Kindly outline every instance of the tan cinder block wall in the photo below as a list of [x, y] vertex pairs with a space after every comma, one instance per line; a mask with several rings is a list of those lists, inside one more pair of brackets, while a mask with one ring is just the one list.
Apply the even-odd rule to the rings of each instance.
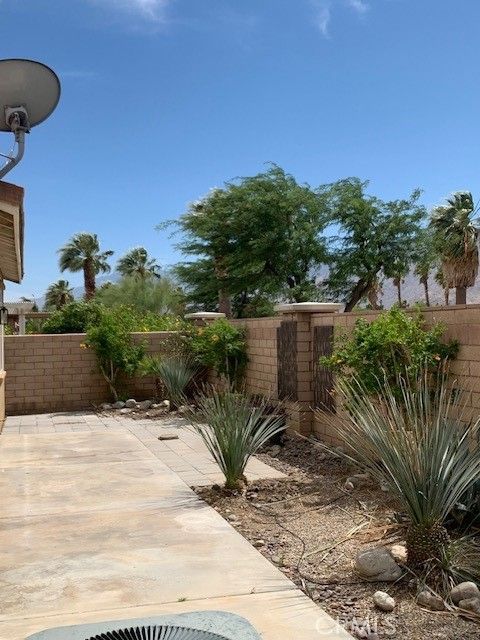
[[[460, 306], [433, 307], [422, 310], [422, 314], [429, 326], [441, 322], [445, 327], [445, 340], [457, 339], [460, 345], [460, 349], [457, 358], [451, 365], [451, 371], [456, 380], [458, 388], [464, 391], [468, 406], [474, 415], [480, 415], [480, 305], [458, 305]], [[333, 314], [320, 314], [312, 316], [312, 331], [314, 326], [327, 325], [334, 326], [335, 335], [347, 332], [352, 329], [357, 319], [362, 318], [372, 322], [381, 312], [373, 311], [362, 312]], [[321, 440], [334, 445], [342, 445], [336, 436], [334, 427], [326, 421], [316, 417], [313, 424], [313, 431]], [[415, 313], [414, 309], [408, 312]]]
[[[5, 336], [5, 366], [7, 373], [5, 384], [5, 402], [7, 415], [77, 410], [90, 408], [94, 405], [110, 401], [111, 397], [106, 382], [98, 371], [95, 354], [89, 349], [81, 348], [85, 340], [85, 334], [62, 334], [58, 335]], [[134, 333], [134, 341], [144, 343], [148, 353], [155, 354], [164, 351], [169, 341], [176, 335], [172, 332]], [[149, 378], [137, 378], [129, 384], [128, 393], [136, 399], [151, 398], [154, 393], [154, 380]]]
[[245, 374], [246, 389], [251, 393], [267, 395], [273, 398], [277, 398], [277, 338], [276, 333], [282, 317], [266, 317], [268, 318], [233, 320], [232, 323], [246, 328], [247, 334], [248, 363]]

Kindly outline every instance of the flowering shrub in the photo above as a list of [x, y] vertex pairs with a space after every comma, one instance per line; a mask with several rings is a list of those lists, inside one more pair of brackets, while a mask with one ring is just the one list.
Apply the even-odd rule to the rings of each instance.
[[247, 351], [245, 330], [230, 324], [226, 319], [219, 319], [205, 327], [191, 329], [189, 333], [189, 342], [190, 348], [196, 360], [201, 365], [213, 369], [218, 376], [226, 377], [231, 384], [238, 382], [242, 375], [247, 361]]
[[370, 323], [363, 319], [357, 320], [352, 334], [340, 336], [331, 356], [321, 358], [321, 363], [344, 377], [353, 377], [362, 380], [362, 385], [370, 393], [378, 393], [385, 378], [395, 387], [399, 372], [406, 373], [411, 381], [417, 378], [419, 371], [426, 369], [432, 373], [438, 372], [445, 361], [454, 358], [458, 351], [458, 341], [443, 342], [444, 327], [439, 323], [428, 329], [421, 314], [409, 314], [395, 307], [387, 312], [383, 313]]

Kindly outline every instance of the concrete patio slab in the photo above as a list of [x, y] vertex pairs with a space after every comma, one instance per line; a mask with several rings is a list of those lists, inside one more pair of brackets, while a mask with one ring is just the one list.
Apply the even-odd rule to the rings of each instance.
[[119, 433], [113, 442], [110, 435], [104, 432], [96, 434], [93, 441], [91, 431], [77, 432], [75, 437], [67, 439], [58, 437], [56, 433], [41, 435], [20, 435], [13, 437], [7, 434], [3, 435], [0, 462], [0, 469], [23, 466], [35, 466], [58, 465], [101, 462], [107, 455], [109, 462], [120, 462], [141, 460], [145, 458], [145, 452], [138, 445], [138, 439], [128, 433]]
[[352, 636], [345, 631], [340, 624], [328, 616], [299, 590], [281, 592], [244, 595], [210, 599], [155, 604], [132, 608], [126, 607], [98, 612], [85, 611], [80, 614], [66, 614], [44, 617], [25, 617], [0, 623], [0, 640], [22, 640], [28, 635], [49, 628], [91, 622], [143, 617], [155, 615], [172, 614], [193, 611], [226, 611], [243, 616], [254, 626], [264, 640], [352, 640]]
[[3, 507], [0, 520], [0, 640], [19, 640], [35, 631], [67, 624], [206, 609], [229, 610], [243, 615], [264, 633], [264, 640], [304, 640], [317, 638], [346, 639], [349, 635], [335, 628], [333, 621], [255, 549], [213, 509], [201, 501], [179, 476], [164, 464], [131, 432], [107, 430], [100, 439], [96, 433], [58, 433], [54, 435], [8, 435], [0, 437], [0, 485]]
[[[202, 486], [223, 482], [223, 476], [199, 436], [191, 431], [184, 419], [174, 414], [168, 414], [156, 420], [149, 419], [139, 420], [121, 413], [99, 414], [84, 411], [71, 413], [56, 413], [8, 417], [3, 432], [4, 436], [17, 435], [29, 436], [62, 433], [82, 433], [87, 434], [83, 443], [83, 452], [90, 447], [88, 455], [102, 456], [102, 440], [99, 436], [104, 433], [121, 431], [132, 436], [143, 444], [159, 459], [191, 486]], [[253, 457], [246, 469], [246, 475], [249, 480], [255, 480], [261, 478], [281, 478], [285, 475]], [[178, 439], [166, 441], [158, 441], [159, 436], [172, 433]], [[89, 436], [94, 435], [97, 446], [93, 447]], [[72, 458], [65, 451], [65, 460]], [[12, 459], [15, 460], [15, 454], [11, 453]], [[57, 457], [55, 463], [61, 458]]]

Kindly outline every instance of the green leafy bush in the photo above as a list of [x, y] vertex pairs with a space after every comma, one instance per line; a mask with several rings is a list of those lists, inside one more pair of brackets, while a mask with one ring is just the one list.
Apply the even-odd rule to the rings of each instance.
[[89, 325], [96, 323], [100, 317], [101, 313], [101, 307], [98, 303], [92, 302], [75, 301], [66, 305], [61, 309], [53, 313], [43, 324], [41, 329], [43, 334], [85, 333]]
[[86, 346], [95, 352], [100, 372], [108, 384], [114, 401], [118, 400], [118, 388], [122, 378], [134, 376], [145, 354], [144, 345], [135, 345], [131, 335], [133, 320], [124, 309], [102, 309], [97, 322], [87, 329]]
[[386, 376], [390, 383], [394, 384], [398, 372], [406, 373], [410, 379], [415, 379], [419, 371], [426, 367], [431, 372], [439, 371], [445, 361], [454, 358], [459, 350], [457, 341], [443, 342], [444, 328], [440, 323], [428, 329], [420, 313], [410, 314], [395, 307], [387, 312], [383, 313], [370, 323], [363, 319], [358, 319], [352, 333], [340, 337], [336, 344], [332, 355], [321, 359], [321, 363], [344, 377], [355, 377], [361, 380], [364, 388], [368, 393], [378, 393]]
[[238, 382], [242, 375], [247, 361], [247, 350], [245, 330], [235, 326], [224, 319], [219, 319], [205, 327], [190, 330], [190, 348], [195, 358], [200, 365], [213, 369], [217, 375], [226, 377], [231, 384]]
[[90, 325], [95, 325], [104, 311], [110, 310], [125, 325], [133, 332], [170, 331], [183, 331], [187, 325], [179, 316], [169, 315], [163, 315], [150, 311], [143, 311], [132, 305], [116, 305], [110, 308], [96, 301], [90, 302], [76, 301], [66, 305], [61, 309], [53, 313], [51, 317], [44, 321], [41, 327], [42, 333], [53, 333], [57, 334], [68, 333], [85, 333]]

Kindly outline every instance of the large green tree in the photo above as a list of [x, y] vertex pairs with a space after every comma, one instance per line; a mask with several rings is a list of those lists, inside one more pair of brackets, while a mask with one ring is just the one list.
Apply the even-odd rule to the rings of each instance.
[[84, 279], [85, 297], [86, 301], [92, 299], [95, 293], [96, 285], [96, 275], [99, 273], [106, 273], [110, 271], [110, 266], [107, 259], [112, 256], [114, 252], [110, 250], [104, 251], [100, 251], [99, 241], [96, 234], [84, 233], [77, 233], [58, 251], [59, 255], [59, 265], [62, 272], [67, 270], [73, 272], [83, 271]]
[[363, 182], [357, 178], [349, 178], [323, 187], [322, 192], [326, 197], [329, 204], [331, 221], [334, 231], [330, 240], [330, 264], [329, 273], [324, 284], [325, 290], [331, 298], [345, 301], [345, 311], [350, 311], [361, 301], [367, 297], [372, 288], [376, 286], [381, 275], [388, 279], [392, 279], [407, 271], [414, 258], [417, 237], [420, 230], [420, 225], [425, 216], [425, 208], [419, 204], [420, 190], [415, 190], [408, 199], [385, 201], [365, 193], [369, 182]]
[[426, 306], [430, 306], [429, 280], [435, 269], [438, 265], [438, 257], [434, 245], [432, 234], [428, 228], [423, 228], [419, 234], [414, 259], [414, 274], [418, 277], [419, 283], [423, 286]]
[[111, 283], [98, 289], [94, 298], [108, 307], [116, 307], [127, 304], [143, 312], [149, 311], [163, 315], [181, 315], [185, 309], [183, 292], [169, 276], [160, 278], [153, 276], [144, 279], [133, 276], [126, 276], [116, 283]]
[[58, 310], [74, 300], [73, 290], [69, 285], [68, 281], [61, 279], [56, 282], [51, 284], [48, 288], [45, 295], [45, 309], [51, 309], [53, 308]]
[[160, 267], [154, 258], [150, 257], [147, 251], [144, 247], [137, 247], [132, 249], [119, 259], [116, 269], [120, 274], [127, 277], [131, 276], [142, 280], [146, 280], [152, 277], [160, 278]]
[[433, 232], [441, 263], [442, 277], [445, 289], [450, 288], [456, 288], [456, 304], [466, 304], [467, 288], [474, 285], [478, 274], [479, 260], [478, 243], [479, 229], [472, 217], [475, 211], [472, 194], [468, 192], [457, 192], [447, 199], [446, 204], [435, 207], [432, 212], [430, 226]]
[[195, 257], [195, 261], [183, 263], [177, 266], [176, 272], [187, 288], [194, 303], [214, 306], [231, 316], [233, 300], [235, 315], [241, 315], [253, 299], [282, 299], [294, 301], [318, 299], [319, 291], [316, 285], [316, 275], [321, 264], [325, 263], [327, 255], [323, 232], [328, 222], [328, 210], [325, 205], [325, 195], [307, 185], [299, 183], [278, 166], [273, 165], [263, 173], [224, 184], [224, 188], [212, 190], [206, 197], [192, 204], [178, 222], [184, 238], [179, 247], [184, 254]]

